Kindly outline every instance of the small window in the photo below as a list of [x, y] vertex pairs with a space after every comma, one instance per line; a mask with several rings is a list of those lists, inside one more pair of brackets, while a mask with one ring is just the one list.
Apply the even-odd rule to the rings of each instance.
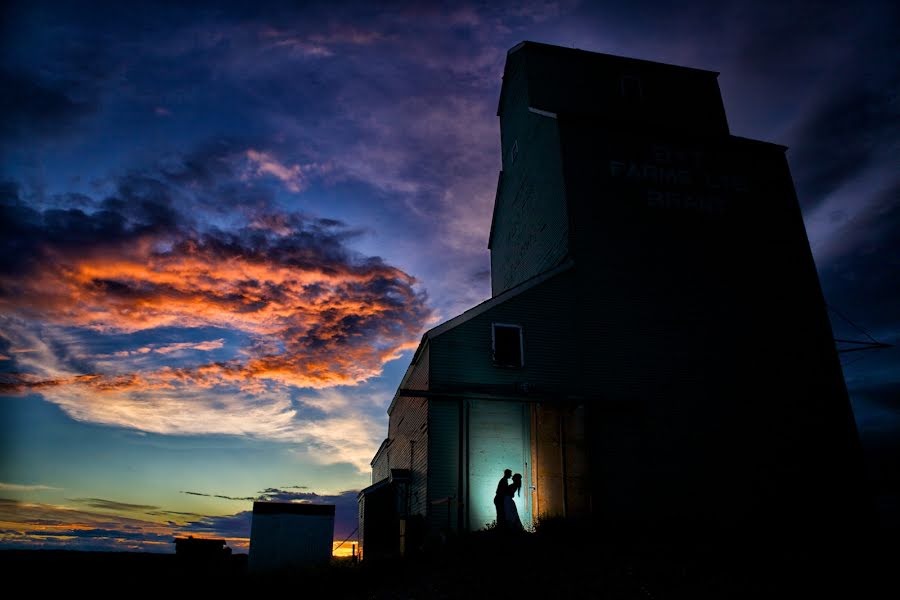
[[517, 325], [494, 323], [492, 326], [493, 356], [495, 366], [519, 368], [524, 365], [522, 327]]
[[622, 78], [621, 87], [622, 96], [627, 100], [634, 101], [639, 101], [642, 97], [642, 89], [640, 79], [635, 76], [626, 76]]
[[518, 149], [517, 140], [515, 140], [513, 145], [511, 149], [510, 150], [510, 164], [514, 164], [516, 161], [518, 153]]

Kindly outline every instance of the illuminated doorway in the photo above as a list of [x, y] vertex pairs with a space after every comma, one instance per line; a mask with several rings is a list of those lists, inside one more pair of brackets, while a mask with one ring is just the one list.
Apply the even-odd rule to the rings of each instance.
[[531, 470], [530, 459], [531, 455], [530, 408], [527, 404], [519, 402], [488, 400], [468, 400], [468, 420], [468, 528], [473, 531], [484, 528], [497, 519], [493, 500], [496, 488], [506, 468], [523, 475], [522, 493], [513, 497], [524, 528], [529, 530], [532, 525]]

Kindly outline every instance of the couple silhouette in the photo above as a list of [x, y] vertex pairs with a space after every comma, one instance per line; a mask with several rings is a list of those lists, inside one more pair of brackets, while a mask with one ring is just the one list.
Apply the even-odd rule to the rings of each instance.
[[[513, 496], [517, 493], [521, 496], [522, 479], [522, 475], [518, 473], [513, 475], [511, 469], [506, 469], [503, 476], [498, 483], [494, 499], [493, 501], [497, 512], [497, 529], [503, 531], [523, 531], [523, 527], [521, 522]], [[511, 477], [512, 483], [507, 482]]]

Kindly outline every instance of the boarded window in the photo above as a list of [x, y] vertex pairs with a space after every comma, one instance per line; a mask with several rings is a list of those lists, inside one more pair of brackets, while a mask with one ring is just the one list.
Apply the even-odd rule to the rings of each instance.
[[494, 323], [492, 332], [493, 346], [493, 360], [495, 365], [506, 367], [521, 367], [524, 365], [522, 331], [521, 326], [505, 324]]

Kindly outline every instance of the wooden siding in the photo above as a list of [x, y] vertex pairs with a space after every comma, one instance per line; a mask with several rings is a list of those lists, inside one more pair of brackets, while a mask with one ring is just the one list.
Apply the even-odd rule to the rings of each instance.
[[372, 465], [372, 484], [376, 483], [390, 476], [390, 467], [391, 440], [377, 457], [375, 461]]
[[459, 488], [459, 467], [460, 433], [459, 422], [460, 400], [431, 399], [429, 403], [428, 428], [428, 480], [429, 509], [428, 524], [431, 531], [457, 531], [458, 523], [459, 504], [462, 498]]
[[509, 74], [510, 81], [505, 82], [503, 105], [501, 109], [501, 140], [503, 169], [498, 187], [490, 245], [491, 251], [492, 294], [497, 295], [532, 277], [552, 268], [564, 260], [568, 251], [568, 225], [557, 122], [554, 118], [529, 112], [524, 80], [524, 70], [520, 68]]
[[[428, 400], [423, 397], [404, 397], [397, 399], [389, 418], [389, 436], [391, 443], [388, 453], [390, 469], [410, 469], [410, 475], [408, 507], [409, 515], [427, 516], [428, 462]], [[427, 390], [429, 385], [430, 352], [427, 344], [413, 368], [406, 384], [411, 389]]]
[[535, 491], [533, 495], [534, 513], [538, 519], [549, 517], [581, 517], [589, 514], [591, 507], [591, 475], [588, 451], [585, 410], [584, 405], [565, 405], [557, 403], [542, 403], [532, 405], [532, 426], [533, 436], [531, 450]]
[[[568, 388], [573, 379], [572, 367], [576, 359], [572, 334], [577, 324], [573, 322], [574, 290], [571, 273], [564, 272], [540, 285], [526, 291], [431, 339], [431, 389], [435, 391], [470, 384], [504, 385], [513, 388], [516, 384], [529, 383], [546, 392]], [[523, 326], [524, 366], [520, 368], [495, 367], [492, 358], [492, 325], [496, 322]]]

